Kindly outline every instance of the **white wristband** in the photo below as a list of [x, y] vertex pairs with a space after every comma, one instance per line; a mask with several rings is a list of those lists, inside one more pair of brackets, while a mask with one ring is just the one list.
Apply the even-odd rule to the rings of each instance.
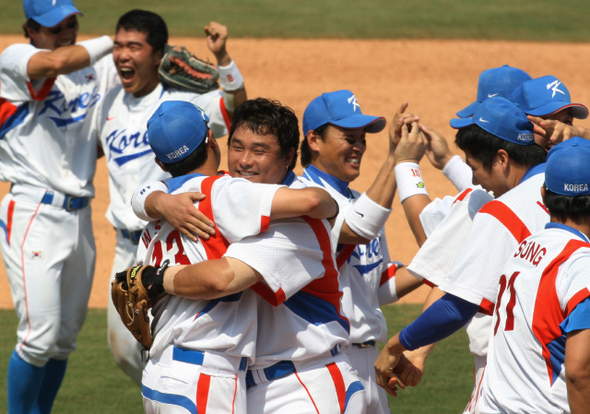
[[364, 238], [371, 240], [378, 236], [390, 214], [391, 210], [384, 207], [375, 202], [364, 193], [353, 203], [353, 206], [347, 211], [346, 220], [347, 225], [358, 235]]
[[243, 87], [243, 78], [238, 68], [233, 61], [227, 66], [218, 66], [220, 86], [221, 86], [223, 90], [229, 92], [237, 90]]
[[424, 184], [418, 164], [413, 162], [405, 162], [395, 166], [395, 172], [398, 192], [401, 204], [406, 199], [412, 196], [422, 194], [428, 196], [428, 193]]
[[137, 217], [145, 221], [154, 221], [159, 218], [153, 218], [148, 215], [145, 209], [145, 203], [148, 196], [154, 192], [159, 191], [163, 192], [168, 193], [168, 188], [167, 184], [161, 181], [153, 181], [143, 185], [140, 189], [136, 190], [132, 197], [131, 202], [132, 208]]
[[449, 161], [442, 169], [443, 174], [450, 180], [457, 189], [461, 192], [468, 188], [472, 186], [472, 176], [473, 176], [471, 168], [457, 155], [454, 155]]
[[86, 49], [90, 56], [90, 66], [92, 66], [99, 60], [103, 57], [112, 52], [113, 48], [113, 42], [109, 36], [104, 36], [97, 38], [88, 40], [77, 43]]

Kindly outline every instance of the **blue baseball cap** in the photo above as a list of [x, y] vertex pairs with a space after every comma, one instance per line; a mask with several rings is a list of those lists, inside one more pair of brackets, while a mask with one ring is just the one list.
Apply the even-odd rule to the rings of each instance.
[[169, 164], [178, 162], [184, 159], [194, 151], [208, 137], [208, 126], [209, 118], [202, 109], [187, 101], [166, 101], [161, 104], [147, 122], [147, 131], [149, 144], [156, 156], [161, 162]]
[[31, 18], [41, 25], [47, 27], [53, 27], [57, 25], [67, 17], [73, 14], [82, 14], [74, 5], [73, 0], [23, 0], [23, 6], [26, 18]]
[[553, 114], [567, 108], [571, 108], [573, 117], [579, 119], [584, 119], [588, 117], [588, 110], [584, 105], [577, 103], [571, 103], [570, 94], [566, 86], [554, 76], [545, 76], [525, 82], [513, 91], [509, 99], [519, 105], [527, 115], [544, 116]]
[[365, 128], [367, 133], [377, 133], [385, 129], [386, 121], [384, 117], [371, 116], [362, 114], [360, 106], [357, 102], [355, 95], [350, 90], [341, 90], [339, 91], [324, 93], [310, 102], [305, 110], [303, 118], [303, 130], [304, 134], [321, 126], [328, 123], [334, 125], [344, 128]]
[[578, 196], [590, 194], [590, 159], [590, 141], [579, 137], [572, 137], [572, 138], [556, 145], [548, 153], [545, 176], [545, 184], [546, 188], [557, 194], [568, 196]]
[[471, 117], [482, 102], [490, 98], [498, 96], [508, 99], [511, 93], [524, 82], [532, 79], [532, 77], [522, 70], [517, 68], [511, 67], [507, 65], [500, 66], [502, 67], [488, 69], [482, 72], [479, 77], [478, 85], [477, 100], [465, 108], [456, 113], [459, 118], [464, 118]]
[[519, 106], [501, 97], [494, 97], [483, 101], [476, 110], [473, 117], [467, 118], [452, 119], [450, 123], [453, 128], [460, 129], [474, 124], [497, 137], [510, 142], [521, 145], [531, 145], [535, 144], [533, 130], [533, 124], [527, 119], [526, 115]]

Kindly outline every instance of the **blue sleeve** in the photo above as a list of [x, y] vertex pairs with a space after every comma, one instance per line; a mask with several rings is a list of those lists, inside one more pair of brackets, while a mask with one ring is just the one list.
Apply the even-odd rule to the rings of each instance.
[[451, 335], [465, 325], [479, 310], [479, 306], [466, 301], [450, 294], [446, 294], [434, 303], [413, 322], [401, 331], [399, 335], [400, 342], [407, 350], [413, 350], [439, 341]]
[[573, 331], [578, 330], [590, 329], [590, 298], [586, 298], [577, 305], [576, 306], [560, 325], [561, 329], [564, 333], [568, 333]]

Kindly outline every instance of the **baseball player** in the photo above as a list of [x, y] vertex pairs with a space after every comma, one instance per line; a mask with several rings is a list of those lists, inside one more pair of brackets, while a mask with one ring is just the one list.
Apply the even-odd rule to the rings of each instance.
[[[427, 205], [421, 213], [419, 222], [427, 233], [432, 234], [408, 267], [409, 271], [417, 277], [425, 278], [426, 283], [438, 286], [452, 268], [471, 229], [471, 222], [476, 212], [493, 197], [481, 190], [469, 188], [455, 197], [445, 197], [445, 200]], [[587, 110], [583, 105], [570, 102], [568, 89], [553, 77], [546, 77], [527, 81], [516, 88], [511, 95], [511, 99], [521, 106], [526, 113], [534, 112], [555, 123], [550, 119], [562, 119], [567, 122], [572, 123], [572, 114], [581, 119], [587, 117]], [[486, 360], [488, 333], [491, 320], [489, 316], [478, 313], [466, 328], [470, 339], [470, 348], [475, 360], [475, 385], [472, 397], [466, 408], [466, 412], [474, 412], [476, 399]], [[544, 130], [535, 133], [535, 142], [547, 149], [554, 144], [546, 138]], [[427, 299], [427, 305], [441, 297], [444, 293], [435, 287]], [[558, 83], [560, 88], [564, 89], [565, 93], [552, 93], [551, 88]], [[415, 363], [423, 366], [423, 361], [410, 358]], [[396, 170], [398, 181], [405, 176]], [[572, 126], [570, 129], [580, 132], [582, 128]], [[429, 352], [423, 350], [422, 358]], [[544, 122], [540, 117], [537, 122]], [[430, 130], [431, 135], [437, 132]], [[403, 139], [399, 146], [403, 146]]]
[[[446, 294], [432, 305], [412, 324], [390, 339], [375, 365], [378, 381], [387, 390], [391, 367], [395, 366], [398, 353], [405, 349], [413, 349], [438, 341], [463, 326], [480, 310], [489, 314], [493, 306], [494, 298], [478, 296], [483, 290], [496, 287], [499, 270], [510, 253], [527, 235], [543, 227], [548, 220], [548, 215], [540, 199], [539, 188], [543, 180], [545, 150], [534, 143], [533, 127], [519, 107], [503, 98], [494, 97], [482, 103], [472, 118], [453, 120], [453, 127], [461, 128], [457, 134], [456, 144], [466, 153], [466, 161], [473, 170], [474, 184], [479, 184], [488, 191], [492, 191], [498, 198], [485, 204], [474, 217], [471, 230], [452, 269], [438, 285]], [[485, 358], [487, 340], [481, 340], [483, 326], [472, 322], [468, 328], [470, 336], [470, 351]], [[471, 325], [480, 330], [478, 335], [470, 334]]]
[[590, 275], [588, 271], [590, 264], [590, 188], [590, 175], [587, 167], [590, 162], [590, 142], [580, 137], [575, 137], [552, 148], [548, 155], [544, 186], [542, 192], [544, 204], [552, 217], [543, 230], [523, 240], [502, 269], [489, 344], [488, 361], [483, 380], [482, 391], [477, 408], [478, 413], [540, 412], [585, 413], [590, 405], [590, 383], [588, 379], [590, 333]]
[[[296, 235], [285, 238], [272, 227], [256, 240], [245, 239], [238, 245], [231, 245], [226, 254], [254, 267], [274, 266], [277, 261], [285, 267], [275, 283], [258, 284], [253, 288], [256, 292], [258, 329], [255, 359], [250, 366], [247, 376], [249, 413], [272, 413], [284, 411], [303, 413], [363, 412], [365, 403], [364, 388], [352, 370], [345, 355], [340, 352], [340, 346], [347, 344], [349, 323], [340, 310], [340, 291], [328, 234], [317, 233], [321, 228], [314, 227], [313, 239], [321, 239], [324, 250], [324, 265], [333, 269], [325, 272], [321, 278], [313, 278], [313, 267], [308, 269], [309, 275], [297, 272], [297, 261], [281, 259], [277, 245], [289, 251], [306, 239]], [[275, 102], [260, 98], [247, 101], [235, 110], [229, 141], [228, 163], [231, 176], [247, 178], [252, 182], [282, 183], [296, 189], [304, 185], [292, 172], [296, 161], [296, 151], [299, 144], [299, 130], [296, 116], [290, 109]], [[137, 191], [133, 197], [134, 209], [144, 215], [143, 206], [136, 201], [145, 198], [150, 188]], [[147, 213], [159, 214], [150, 204], [158, 193], [154, 192], [147, 200]], [[262, 264], [252, 252], [273, 252]], [[198, 284], [190, 282], [189, 287], [197, 288]], [[286, 283], [281, 289], [277, 282]]]
[[79, 12], [70, 0], [25, 0], [23, 4], [27, 22], [23, 25], [29, 43], [10, 45], [0, 56], [0, 180], [12, 183], [11, 192], [4, 197], [0, 210], [0, 226], [3, 230], [0, 245], [18, 319], [17, 344], [8, 365], [8, 405], [10, 413], [49, 412], [65, 373], [68, 356], [76, 347], [76, 338], [85, 319], [94, 270], [95, 250], [89, 203], [94, 194], [92, 182], [96, 164], [97, 148], [93, 121], [95, 112], [106, 91], [117, 81], [111, 59], [101, 59], [112, 51], [112, 40], [106, 36], [76, 44]]
[[[387, 340], [387, 326], [379, 306], [394, 302], [397, 298], [419, 286], [420, 282], [407, 273], [401, 264], [390, 260], [385, 237], [384, 224], [389, 215], [395, 190], [394, 162], [397, 137], [395, 133], [390, 134], [390, 151], [373, 184], [366, 193], [361, 194], [349, 188], [349, 184], [358, 177], [362, 157], [366, 149], [366, 134], [383, 131], [386, 122], [384, 118], [363, 114], [355, 96], [351, 91], [343, 90], [323, 94], [311, 101], [304, 112], [303, 125], [305, 136], [301, 146], [302, 162], [304, 167], [303, 182], [327, 189], [340, 206], [340, 212], [332, 231], [332, 236], [343, 288], [343, 309], [351, 324], [350, 344], [343, 348], [362, 381], [367, 395], [367, 413], [389, 413], [387, 395], [376, 385], [373, 366], [378, 354], [376, 342]], [[403, 112], [407, 105], [403, 105], [393, 119], [403, 118], [405, 122], [416, 124], [417, 118]], [[419, 133], [417, 126], [413, 131], [414, 135]]]
[[[268, 216], [281, 218], [303, 214], [305, 204], [294, 193], [317, 193], [316, 189], [289, 190], [257, 185], [259, 195], [249, 189], [247, 181], [233, 180], [227, 176], [205, 178], [199, 175], [182, 175], [167, 182], [172, 193], [198, 190], [208, 195], [198, 206], [215, 222], [216, 236], [200, 243], [191, 243], [167, 223], [153, 222], [145, 229], [142, 239], [148, 245], [145, 259], [158, 266], [165, 257], [180, 265], [209, 259], [196, 279], [184, 279], [182, 272], [164, 276], [162, 286], [167, 292], [197, 300], [188, 300], [174, 295], [154, 308], [155, 324], [155, 338], [143, 379], [143, 392], [146, 411], [151, 412], [165, 406], [173, 412], [175, 403], [187, 406], [177, 395], [187, 396], [199, 410], [226, 407], [228, 412], [245, 412], [245, 384], [243, 378], [246, 357], [252, 361], [261, 355], [256, 327], [261, 318], [257, 303], [259, 296], [251, 290], [235, 295], [252, 284], [257, 292], [270, 292], [273, 302], [291, 301], [293, 307], [298, 301], [296, 292], [311, 281], [306, 297], [329, 302], [337, 314], [339, 306], [338, 275], [334, 267], [327, 223], [300, 219], [281, 224], [268, 223]], [[345, 363], [337, 358], [338, 350], [307, 359], [305, 363], [292, 359], [300, 378], [311, 377], [307, 388], [321, 412], [344, 412], [344, 401], [339, 402], [338, 397], [347, 393], [351, 396], [347, 412], [361, 412], [362, 387]], [[178, 119], [196, 119], [188, 103], [166, 102], [149, 122], [150, 143], [159, 160], [173, 157], [174, 164], [187, 163], [181, 159], [195, 146], [183, 136], [195, 129], [192, 125], [179, 125]], [[346, 340], [346, 330], [342, 322], [326, 320], [315, 329], [305, 326], [312, 338], [330, 338], [337, 343]], [[217, 155], [194, 172], [214, 173], [219, 163], [218, 147], [214, 146]], [[243, 104], [235, 113], [236, 129], [232, 128], [231, 136], [239, 136], [243, 112], [248, 113], [248, 104]], [[333, 359], [330, 367], [323, 367], [323, 378], [318, 367], [310, 368], [320, 357]], [[282, 316], [283, 328], [299, 328], [288, 325], [288, 306], [272, 318]], [[265, 235], [236, 243], [250, 232], [254, 234], [270, 226]], [[200, 374], [186, 371], [187, 363], [202, 366]], [[334, 201], [327, 196], [328, 212], [332, 217], [336, 214]], [[322, 391], [331, 390], [332, 395], [316, 395], [315, 389], [321, 386]], [[249, 115], [260, 119], [260, 100], [256, 100], [259, 111]], [[337, 374], [341, 380], [332, 379], [332, 388], [325, 383]], [[273, 102], [263, 101], [265, 106], [278, 107]], [[285, 402], [281, 408], [291, 408], [293, 403]], [[316, 203], [308, 214], [315, 217]], [[264, 381], [271, 381], [270, 372], [277, 372], [272, 368]], [[180, 380], [189, 384], [172, 386]], [[318, 277], [322, 283], [314, 284], [313, 279]], [[271, 214], [267, 204], [271, 199], [272, 203]], [[140, 256], [144, 253], [144, 246], [140, 245]], [[182, 173], [175, 166], [173, 174]], [[212, 302], [199, 300], [221, 298]], [[230, 281], [218, 283], [227, 276]], [[322, 319], [332, 318], [323, 313]], [[310, 406], [299, 401], [301, 407]], [[220, 288], [208, 287], [222, 284]], [[273, 403], [266, 401], [269, 409]]]
[[[140, 184], [153, 180], [160, 180], [171, 176], [153, 164], [153, 153], [148, 144], [146, 122], [161, 103], [170, 100], [185, 100], [193, 103], [204, 109], [210, 120], [208, 125], [215, 137], [226, 135], [233, 106], [245, 101], [245, 91], [241, 75], [226, 50], [227, 27], [214, 22], [205, 28], [208, 46], [217, 58], [223, 90], [201, 94], [179, 90], [161, 83], [158, 76], [158, 70], [164, 47], [168, 40], [166, 23], [158, 14], [142, 10], [133, 10], [120, 17], [117, 25], [113, 58], [122, 84], [107, 92], [98, 116], [100, 143], [105, 154], [109, 173], [110, 202], [106, 217], [116, 230], [117, 240], [112, 274], [121, 269], [134, 265], [139, 237], [146, 223], [133, 214], [130, 204], [131, 196]], [[140, 386], [144, 364], [141, 359], [138, 344], [122, 323], [110, 300], [108, 306], [108, 337], [110, 348], [118, 365]]]

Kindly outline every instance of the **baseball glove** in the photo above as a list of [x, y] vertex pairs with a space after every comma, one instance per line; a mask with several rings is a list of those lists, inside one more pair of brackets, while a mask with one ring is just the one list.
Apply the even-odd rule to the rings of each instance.
[[167, 84], [178, 88], [202, 94], [219, 88], [218, 80], [219, 76], [218, 70], [215, 65], [204, 60], [200, 59], [191, 53], [183, 46], [176, 46], [166, 45], [164, 51], [164, 55], [160, 63], [159, 70], [159, 76], [162, 81]]
[[117, 273], [112, 283], [111, 295], [114, 305], [118, 312], [124, 324], [136, 339], [142, 344], [144, 348], [149, 350], [153, 340], [150, 327], [150, 323], [148, 311], [152, 308], [159, 298], [160, 294], [164, 292], [163, 285], [163, 274], [170, 261], [165, 261], [160, 268], [145, 265], [132, 267], [122, 272]]

